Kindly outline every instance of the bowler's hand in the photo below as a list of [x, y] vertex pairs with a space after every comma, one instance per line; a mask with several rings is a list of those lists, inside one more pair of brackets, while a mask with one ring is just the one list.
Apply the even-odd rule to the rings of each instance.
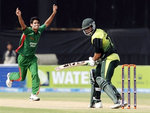
[[16, 9], [16, 14], [17, 16], [21, 16], [21, 10], [20, 12], [19, 8]]
[[53, 7], [53, 13], [57, 13], [58, 6], [54, 4]]

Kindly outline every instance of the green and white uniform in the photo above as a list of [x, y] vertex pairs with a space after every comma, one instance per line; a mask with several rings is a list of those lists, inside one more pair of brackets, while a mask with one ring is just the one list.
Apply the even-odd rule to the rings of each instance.
[[38, 75], [38, 71], [37, 58], [35, 55], [36, 49], [37, 49], [37, 45], [39, 41], [41, 34], [45, 29], [46, 27], [46, 25], [42, 24], [44, 25], [40, 26], [37, 33], [34, 32], [31, 27], [28, 27], [24, 30], [19, 43], [19, 47], [16, 50], [19, 54], [18, 58], [19, 72], [14, 72], [10, 73], [10, 80], [15, 81], [21, 81], [25, 80], [27, 72], [28, 68], [29, 69], [32, 75], [32, 94], [38, 94], [39, 92], [40, 84], [40, 80]]
[[[111, 80], [115, 69], [118, 65], [120, 61], [120, 59], [114, 46], [110, 38], [104, 30], [100, 29], [96, 29], [96, 30], [92, 36], [91, 38], [91, 42], [95, 50], [95, 53], [102, 53], [101, 60], [97, 66], [95, 72], [96, 76], [95, 80], [96, 82], [100, 87], [102, 89], [105, 91], [106, 89], [106, 93], [109, 93], [108, 89], [110, 88], [112, 92], [109, 92], [112, 94], [108, 94], [115, 104], [118, 101], [116, 100], [121, 99], [121, 97], [116, 88], [112, 85]], [[99, 99], [101, 98], [96, 96], [97, 99]], [[106, 86], [108, 86], [107, 90], [106, 87]], [[101, 95], [101, 94], [102, 93], [98, 94]], [[115, 96], [117, 97], [114, 97]]]

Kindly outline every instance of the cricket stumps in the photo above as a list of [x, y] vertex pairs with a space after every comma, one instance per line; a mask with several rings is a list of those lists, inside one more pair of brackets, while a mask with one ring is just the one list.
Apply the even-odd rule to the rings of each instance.
[[123, 65], [122, 66], [122, 109], [124, 109], [124, 105], [125, 95], [125, 70], [126, 68], [124, 67], [127, 67], [127, 74], [128, 72], [127, 77], [127, 85], [128, 83], [127, 88], [127, 93], [128, 97], [127, 95], [128, 100], [127, 105], [127, 109], [130, 109], [131, 105], [131, 85], [130, 87], [131, 83], [131, 67], [133, 67], [133, 77], [134, 81], [132, 82], [134, 82], [133, 87], [133, 91], [134, 97], [133, 95], [134, 101], [134, 109], [136, 109], [137, 105], [137, 100], [136, 93], [137, 95], [136, 86], [136, 65], [134, 64], [125, 64]]

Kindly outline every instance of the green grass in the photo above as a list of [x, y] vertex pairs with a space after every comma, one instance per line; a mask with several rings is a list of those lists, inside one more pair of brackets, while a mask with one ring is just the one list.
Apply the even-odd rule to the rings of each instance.
[[[1, 107], [0, 105], [0, 113], [114, 113], [112, 112], [119, 113], [150, 113], [150, 107], [145, 109], [140, 106], [150, 106], [150, 94], [143, 94], [141, 93], [137, 95], [137, 109], [115, 109], [115, 110], [103, 108], [103, 109], [83, 109], [49, 109], [31, 108], [27, 108], [5, 107]], [[70, 101], [85, 102], [89, 102], [90, 94], [91, 93], [40, 93], [41, 102], [42, 100], [53, 101]], [[0, 98], [13, 99], [28, 99], [30, 95], [29, 93], [0, 93]], [[108, 96], [103, 93], [102, 96], [103, 104], [108, 103], [112, 103], [112, 102], [108, 97]], [[1, 101], [0, 103], [2, 103]]]

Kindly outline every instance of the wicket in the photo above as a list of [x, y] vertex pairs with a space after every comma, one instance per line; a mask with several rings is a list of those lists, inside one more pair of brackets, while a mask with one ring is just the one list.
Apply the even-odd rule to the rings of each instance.
[[124, 83], [125, 78], [124, 69], [126, 66], [128, 69], [128, 74], [127, 78], [128, 82], [128, 92], [127, 90], [128, 96], [127, 95], [128, 101], [128, 103], [127, 101], [128, 107], [126, 108], [130, 109], [131, 104], [130, 100], [131, 101], [130, 97], [131, 99], [130, 95], [131, 96], [130, 94], [131, 92], [130, 81], [130, 73], [131, 75], [130, 71], [130, 67], [133, 67], [134, 75], [133, 74], [134, 78], [134, 85], [133, 83], [134, 87], [133, 89], [134, 97], [134, 108], [135, 110], [137, 106], [137, 102], [136, 98], [137, 100], [136, 95], [136, 65], [134, 64], [125, 64], [123, 65], [122, 66], [122, 109], [124, 109], [124, 92], [125, 94], [124, 89], [124, 85], [125, 81]]

